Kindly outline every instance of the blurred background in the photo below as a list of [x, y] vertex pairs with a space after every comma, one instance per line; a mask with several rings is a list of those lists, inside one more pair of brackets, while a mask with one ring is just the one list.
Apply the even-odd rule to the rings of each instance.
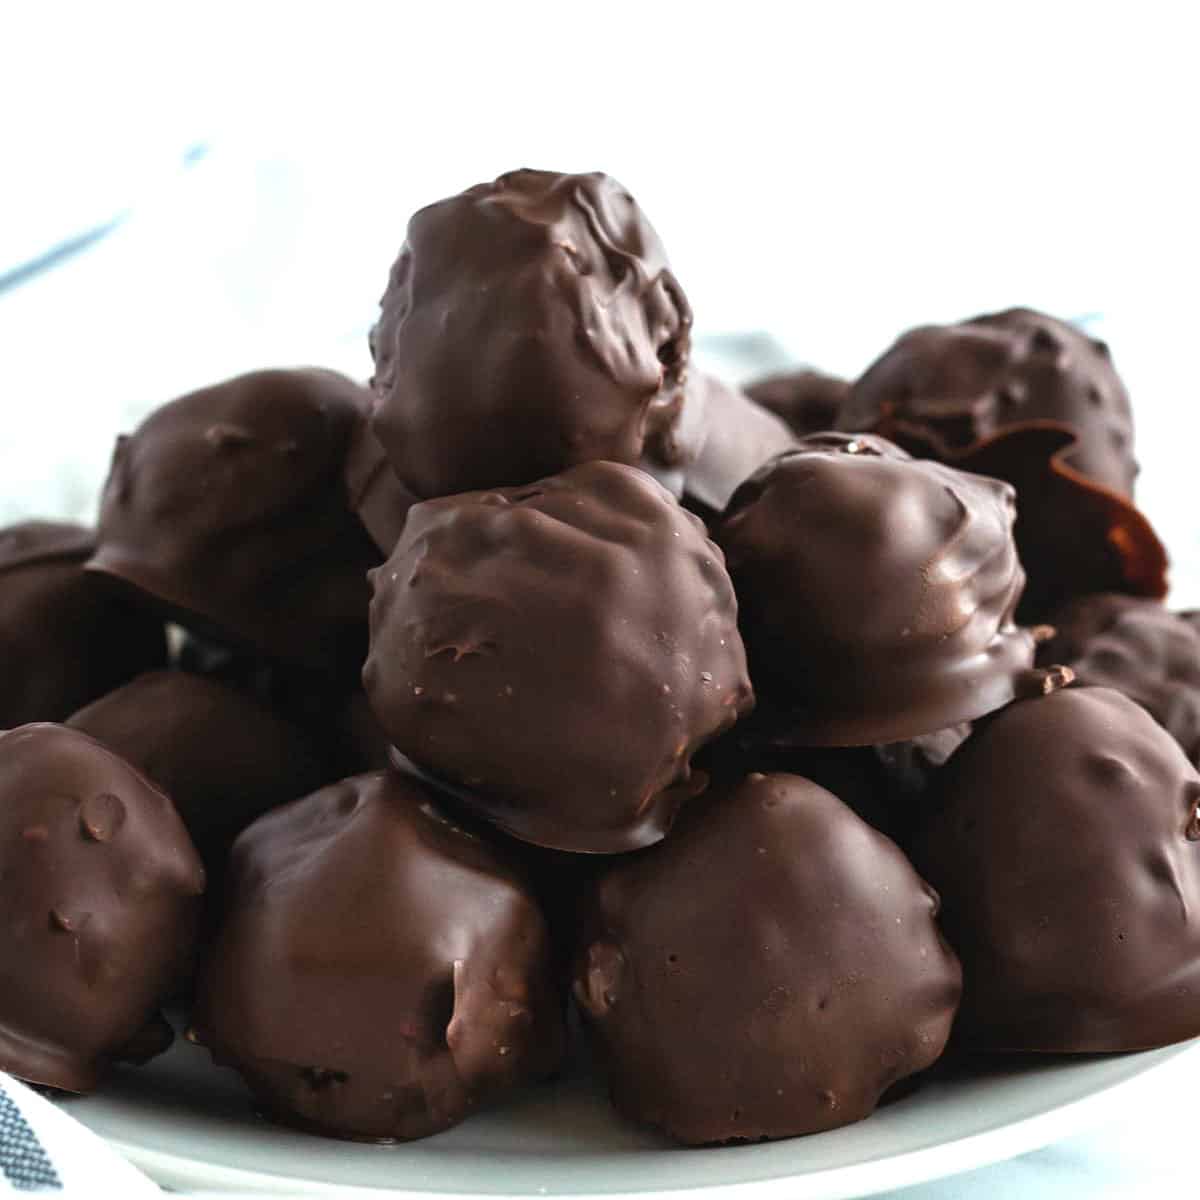
[[1081, 321], [1109, 341], [1134, 400], [1143, 470], [1138, 497], [1173, 552], [1177, 601], [1200, 606], [1200, 530], [1193, 516], [1197, 279], [1200, 274], [1197, 42], [1186, 3], [834, 4], [514, 3], [503, 4], [6, 5], [0, 18], [0, 406], [0, 522], [31, 514], [91, 517], [114, 437], [160, 401], [248, 367], [312, 363], [369, 375], [366, 334], [412, 209], [518, 165], [611, 172], [630, 188], [658, 227], [693, 306], [708, 363], [739, 377], [793, 361], [855, 376], [905, 327], [1023, 303]]

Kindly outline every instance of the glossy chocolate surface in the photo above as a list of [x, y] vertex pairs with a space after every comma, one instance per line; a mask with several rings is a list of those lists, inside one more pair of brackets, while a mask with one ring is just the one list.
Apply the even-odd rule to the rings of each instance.
[[165, 661], [166, 645], [162, 621], [109, 582], [80, 569], [95, 548], [94, 532], [75, 525], [33, 521], [0, 528], [0, 729], [41, 721], [61, 721], [77, 708], [145, 670], [161, 665]]
[[102, 502], [98, 549], [87, 566], [123, 580], [155, 600], [169, 613], [219, 638], [238, 641], [281, 660], [342, 677], [355, 676], [365, 651], [366, 571], [382, 557], [348, 504], [343, 473], [348, 440], [370, 399], [365, 390], [331, 371], [278, 370], [251, 373], [193, 393], [160, 407], [130, 436], [119, 439]]
[[1073, 470], [1121, 495], [1131, 496], [1138, 467], [1133, 452], [1133, 425], [1129, 397], [1112, 363], [1108, 347], [1070, 324], [1030, 309], [1016, 308], [945, 326], [923, 326], [907, 332], [856, 381], [838, 416], [838, 429], [874, 431], [891, 438], [903, 427], [930, 434], [952, 449], [965, 449], [1007, 428], [1033, 420], [1049, 420], [1066, 424], [1079, 438], [1065, 458]]
[[371, 649], [363, 680], [375, 714], [397, 748], [417, 765], [472, 793], [474, 811], [520, 839], [559, 849], [607, 854], [645, 846], [663, 837], [680, 805], [702, 781], [691, 778], [690, 758], [702, 744], [733, 723], [752, 703], [733, 590], [719, 549], [706, 538], [702, 525], [649, 476], [632, 467], [592, 462], [524, 488], [472, 493], [419, 504], [411, 510], [397, 550], [373, 576]]
[[30, 1082], [69, 1091], [90, 1091], [111, 1061], [131, 1051], [140, 1057], [164, 1048], [158, 1005], [190, 964], [204, 871], [171, 801], [135, 769], [85, 735], [58, 725], [33, 723], [0, 735], [0, 1068]]
[[964, 994], [955, 1040], [985, 1050], [1095, 1053], [1152, 1047], [1200, 1035], [1200, 777], [1174, 740], [1137, 704], [1109, 688], [1073, 687], [1012, 705], [984, 724], [939, 773], [927, 823], [914, 844], [914, 862], [943, 896], [942, 926], [964, 963]]
[[423, 785], [396, 773], [383, 772], [347, 779], [263, 817], [235, 845], [227, 920], [201, 982], [195, 1030], [217, 1060], [239, 1070], [267, 1115], [326, 1135], [359, 1140], [408, 1140], [446, 1129], [511, 1088], [555, 1070], [563, 1049], [562, 1001], [552, 981], [546, 925], [523, 880], [499, 853], [439, 815]]
[[1034, 654], [1033, 635], [1014, 624], [1014, 613], [1025, 580], [1013, 543], [1014, 493], [1008, 485], [912, 458], [891, 443], [868, 435], [812, 435], [767, 466], [739, 489], [717, 533], [738, 593], [741, 622], [756, 688], [773, 701], [796, 745], [861, 745], [894, 742], [968, 721], [1005, 704], [1023, 689]]
[[411, 217], [406, 241], [393, 267], [371, 341], [377, 402], [371, 426], [404, 484], [424, 499], [489, 487], [522, 485], [582, 462], [602, 460], [636, 463], [644, 457], [671, 468], [684, 453], [676, 443], [690, 352], [691, 311], [653, 229], [629, 193], [608, 176], [519, 170], [426, 207]]
[[784, 1137], [833, 1129], [868, 1116], [888, 1086], [936, 1061], [949, 1034], [960, 988], [959, 966], [937, 931], [937, 898], [891, 841], [869, 827], [829, 792], [795, 775], [750, 775], [739, 785], [687, 807], [671, 837], [659, 847], [613, 865], [596, 885], [576, 960], [575, 990], [602, 1054], [615, 1104], [626, 1115], [688, 1144]]
[[1056, 636], [1039, 649], [1039, 661], [1070, 665], [1081, 684], [1113, 688], [1140, 705], [1176, 739], [1194, 765], [1200, 762], [1200, 630], [1157, 603], [1118, 594], [1105, 593], [1081, 598], [1053, 615]]
[[213, 680], [179, 670], [148, 673], [77, 712], [67, 724], [96, 739], [139, 769], [170, 796], [211, 876], [219, 875], [236, 835], [265, 811], [308, 794], [327, 780], [320, 764], [302, 733], [253, 699]]

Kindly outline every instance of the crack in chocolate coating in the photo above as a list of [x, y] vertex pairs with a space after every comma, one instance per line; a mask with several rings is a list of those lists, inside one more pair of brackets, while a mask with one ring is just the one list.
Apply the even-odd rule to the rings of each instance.
[[524, 488], [471, 493], [416, 505], [392, 557], [372, 575], [371, 648], [363, 679], [373, 710], [395, 746], [417, 764], [472, 794], [475, 812], [518, 838], [557, 849], [604, 853], [635, 849], [664, 837], [680, 804], [703, 784], [689, 772], [691, 755], [753, 704], [733, 590], [719, 549], [706, 538], [701, 524], [643, 471], [611, 463], [589, 463]]
[[0, 683], [0, 729], [40, 721], [61, 721], [80, 707], [142, 671], [164, 664], [167, 651], [162, 621], [109, 582], [80, 569], [95, 548], [95, 533], [77, 525], [32, 521], [0, 529], [0, 660], [3, 664], [3, 679]]
[[963, 961], [964, 992], [955, 1041], [986, 1050], [1096, 1053], [1150, 1048], [1200, 1035], [1200, 776], [1173, 739], [1136, 703], [1107, 688], [1072, 687], [1012, 705], [985, 723], [940, 772], [926, 823], [913, 846], [913, 861], [943, 896], [942, 926]]
[[970, 721], [1005, 704], [1017, 694], [1035, 653], [1032, 632], [1017, 627], [1012, 618], [1025, 581], [1012, 536], [1014, 493], [1008, 485], [910, 457], [897, 446], [871, 436], [828, 433], [801, 439], [796, 449], [778, 457], [739, 489], [716, 533], [738, 593], [743, 631], [756, 689], [769, 697], [794, 745], [860, 745], [895, 742]]
[[571, 175], [520, 169], [426, 207], [411, 217], [405, 244], [391, 271], [370, 345], [375, 360], [373, 429], [403, 483], [424, 499], [487, 487], [520, 485], [585, 461], [606, 460], [635, 463], [645, 456], [666, 467], [676, 464], [682, 452], [675, 444], [690, 353], [691, 308], [669, 268], [661, 242], [631, 196], [615, 181], [601, 174]]
[[269, 809], [304, 796], [327, 781], [303, 734], [253, 699], [215, 681], [181, 671], [147, 673], [74, 714], [67, 724], [93, 738], [139, 769], [171, 797], [214, 884], [222, 873], [227, 854], [239, 832]]
[[0, 734], [0, 1039], [0, 1068], [30, 1082], [73, 1092], [89, 1092], [113, 1059], [165, 1049], [157, 1006], [189, 966], [205, 873], [171, 801], [137, 770], [84, 734], [53, 724], [31, 724]]
[[87, 568], [113, 575], [152, 598], [171, 615], [219, 639], [238, 641], [273, 657], [331, 675], [352, 676], [360, 669], [366, 642], [367, 570], [382, 557], [348, 505], [343, 470], [350, 434], [369, 403], [369, 393], [342, 376], [323, 370], [274, 370], [244, 375], [171, 401], [151, 414], [131, 436], [119, 438], [102, 502], [98, 548]]
[[839, 414], [847, 401], [851, 385], [847, 380], [812, 369], [802, 369], [766, 376], [747, 385], [745, 391], [750, 398], [782, 419], [796, 436], [802, 436], [836, 428]]
[[1105, 593], [1077, 599], [1054, 615], [1055, 637], [1039, 649], [1039, 662], [1069, 665], [1081, 684], [1114, 688], [1141, 706], [1177, 740], [1192, 764], [1200, 764], [1200, 631], [1158, 603], [1119, 594]]
[[1016, 308], [947, 326], [925, 326], [908, 331], [855, 382], [837, 420], [839, 429], [869, 430], [891, 438], [897, 424], [932, 435], [951, 449], [962, 450], [1001, 431], [1036, 419], [1067, 424], [1079, 439], [1066, 456], [1067, 463], [1081, 475], [1121, 495], [1131, 497], [1138, 466], [1133, 454], [1133, 424], [1129, 397], [1112, 364], [1107, 346], [1067, 323], [1030, 309]]
[[234, 849], [228, 918], [202, 978], [194, 1031], [218, 1061], [237, 1069], [269, 1116], [330, 1136], [377, 1142], [420, 1138], [447, 1128], [522, 1083], [549, 1075], [560, 1062], [564, 1040], [561, 998], [553, 982], [546, 924], [521, 876], [500, 853], [437, 814], [427, 789], [409, 777], [383, 772], [345, 780], [261, 818], [240, 837]]
[[936, 928], [937, 898], [895, 846], [822, 788], [796, 775], [756, 775], [686, 808], [673, 835], [659, 847], [613, 865], [595, 886], [578, 945], [574, 990], [602, 1053], [614, 1102], [625, 1115], [687, 1144], [786, 1137], [831, 1129], [867, 1117], [889, 1085], [934, 1063], [947, 1041], [960, 990], [960, 967]]

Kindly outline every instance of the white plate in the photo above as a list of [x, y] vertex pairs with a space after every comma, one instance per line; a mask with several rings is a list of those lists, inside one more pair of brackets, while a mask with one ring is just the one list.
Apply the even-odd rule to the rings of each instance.
[[581, 1068], [554, 1085], [529, 1090], [510, 1105], [474, 1117], [453, 1130], [416, 1143], [384, 1147], [338, 1142], [275, 1127], [255, 1118], [235, 1074], [212, 1067], [205, 1052], [183, 1042], [145, 1069], [122, 1071], [102, 1095], [65, 1102], [68, 1111], [100, 1134], [160, 1183], [175, 1188], [308, 1193], [349, 1189], [390, 1189], [402, 1197], [461, 1196], [646, 1195], [695, 1188], [714, 1200], [736, 1185], [740, 1195], [787, 1200], [842, 1200], [954, 1174], [1049, 1144], [1135, 1102], [1134, 1090], [1153, 1086], [1185, 1056], [1200, 1057], [1200, 1042], [1130, 1055], [999, 1064], [933, 1079], [857, 1125], [811, 1137], [757, 1145], [698, 1150], [679, 1149], [625, 1125], [612, 1114], [601, 1091]]

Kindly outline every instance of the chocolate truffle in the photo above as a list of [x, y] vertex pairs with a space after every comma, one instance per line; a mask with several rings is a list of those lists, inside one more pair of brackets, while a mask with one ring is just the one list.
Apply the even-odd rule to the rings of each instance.
[[680, 454], [672, 439], [683, 408], [692, 314], [656, 234], [629, 193], [607, 175], [518, 170], [422, 209], [409, 222], [407, 239], [391, 272], [371, 341], [377, 402], [371, 424], [402, 482], [424, 499], [495, 486], [522, 485], [576, 464], [599, 459], [635, 464], [645, 456], [671, 468]]
[[690, 779], [690, 757], [704, 742], [731, 725], [752, 703], [734, 593], [720, 550], [706, 538], [702, 524], [640, 469], [610, 463], [588, 463], [524, 488], [471, 493], [416, 505], [392, 556], [373, 576], [370, 654], [363, 677], [376, 716], [396, 747], [419, 766], [471, 792], [473, 812], [523, 840], [563, 850], [608, 853], [635, 849], [660, 839], [698, 780]]
[[308, 794], [327, 780], [321, 766], [301, 732], [252, 699], [216, 681], [180, 671], [164, 671], [144, 675], [77, 712], [67, 723], [97, 740], [142, 771], [171, 797], [212, 879], [219, 876], [232, 843], [239, 832], [267, 810]]
[[962, 470], [1001, 479], [1014, 487], [1017, 494], [1017, 517], [1014, 534], [1027, 579], [1017, 618], [1024, 622], [1044, 622], [1064, 604], [1077, 597], [1108, 590], [1159, 599], [1166, 594], [1168, 561], [1165, 549], [1147, 519], [1126, 497], [1083, 476], [1066, 461], [1076, 436], [1059, 424], [1031, 422], [999, 433], [964, 450], [953, 452], [905, 434], [905, 447], [920, 457], [934, 457]]
[[741, 622], [756, 687], [776, 705], [795, 745], [860, 745], [895, 742], [974, 719], [1010, 701], [1024, 685], [1034, 654], [1033, 634], [1012, 622], [1024, 579], [1013, 541], [1014, 493], [1008, 485], [912, 458], [889, 442], [866, 435], [812, 435], [762, 469], [738, 490], [716, 536], [725, 553], [740, 601]]
[[0, 1067], [24, 1080], [77, 1093], [92, 1090], [106, 1066], [129, 1046], [147, 1052], [162, 1046], [157, 1006], [190, 962], [199, 897], [204, 887], [204, 871], [171, 801], [138, 771], [87, 736], [55, 724], [31, 724], [0, 734], [0, 962]]
[[218, 1061], [238, 1069], [268, 1116], [331, 1136], [368, 1141], [412, 1140], [447, 1128], [510, 1088], [553, 1071], [563, 1049], [562, 1002], [550, 979], [550, 951], [544, 921], [525, 884], [500, 854], [437, 814], [423, 785], [398, 774], [382, 772], [347, 779], [263, 817], [241, 835], [233, 852], [228, 917], [202, 977], [194, 1030]]
[[938, 899], [895, 846], [822, 788], [798, 776], [753, 774], [731, 790], [699, 800], [685, 810], [673, 835], [659, 847], [617, 864], [601, 877], [595, 891], [576, 964], [575, 991], [601, 1050], [615, 1105], [628, 1116], [688, 1144], [785, 1137], [826, 1130], [866, 1118], [889, 1085], [929, 1066], [939, 1057], [949, 1034], [960, 990], [960, 968], [935, 925]]
[[1058, 612], [1053, 619], [1057, 635], [1039, 649], [1039, 661], [1062, 663], [1072, 667], [1079, 683], [1113, 688], [1139, 704], [1177, 740], [1192, 764], [1200, 763], [1200, 631], [1158, 603], [1109, 593], [1081, 598]]
[[754, 401], [776, 414], [798, 436], [836, 428], [838, 416], [848, 397], [850, 384], [844, 379], [812, 369], [802, 369], [764, 377], [747, 386], [746, 393]]
[[4, 666], [0, 687], [0, 729], [38, 721], [61, 721], [77, 708], [139, 673], [164, 663], [167, 650], [162, 621], [136, 603], [110, 582], [80, 569], [95, 548], [93, 532], [78, 526], [33, 521], [0, 529], [0, 661]]
[[1016, 308], [947, 326], [925, 326], [908, 331], [856, 381], [838, 416], [838, 429], [874, 431], [891, 438], [900, 426], [931, 434], [951, 449], [965, 449], [1001, 430], [1033, 420], [1049, 420], [1067, 425], [1079, 438], [1065, 458], [1072, 470], [1120, 495], [1130, 496], [1138, 469], [1133, 453], [1133, 427], [1129, 397], [1113, 366], [1107, 345], [1066, 323], [1030, 309]]
[[914, 862], [944, 897], [943, 928], [964, 962], [964, 993], [956, 1036], [970, 1047], [999, 1051], [1108, 1052], [1152, 1047], [1200, 1035], [1200, 777], [1172, 738], [1131, 700], [1106, 688], [1073, 687], [1008, 707], [980, 728], [940, 772], [927, 823], [914, 842]]
[[348, 441], [369, 400], [368, 393], [340, 375], [322, 370], [277, 370], [250, 373], [177, 399], [153, 412], [132, 436], [119, 438], [102, 502], [98, 550], [87, 565], [121, 579], [151, 597], [181, 622], [223, 639], [234, 639], [280, 660], [342, 677], [356, 675], [366, 649], [367, 571], [381, 556], [348, 504], [343, 474]]

